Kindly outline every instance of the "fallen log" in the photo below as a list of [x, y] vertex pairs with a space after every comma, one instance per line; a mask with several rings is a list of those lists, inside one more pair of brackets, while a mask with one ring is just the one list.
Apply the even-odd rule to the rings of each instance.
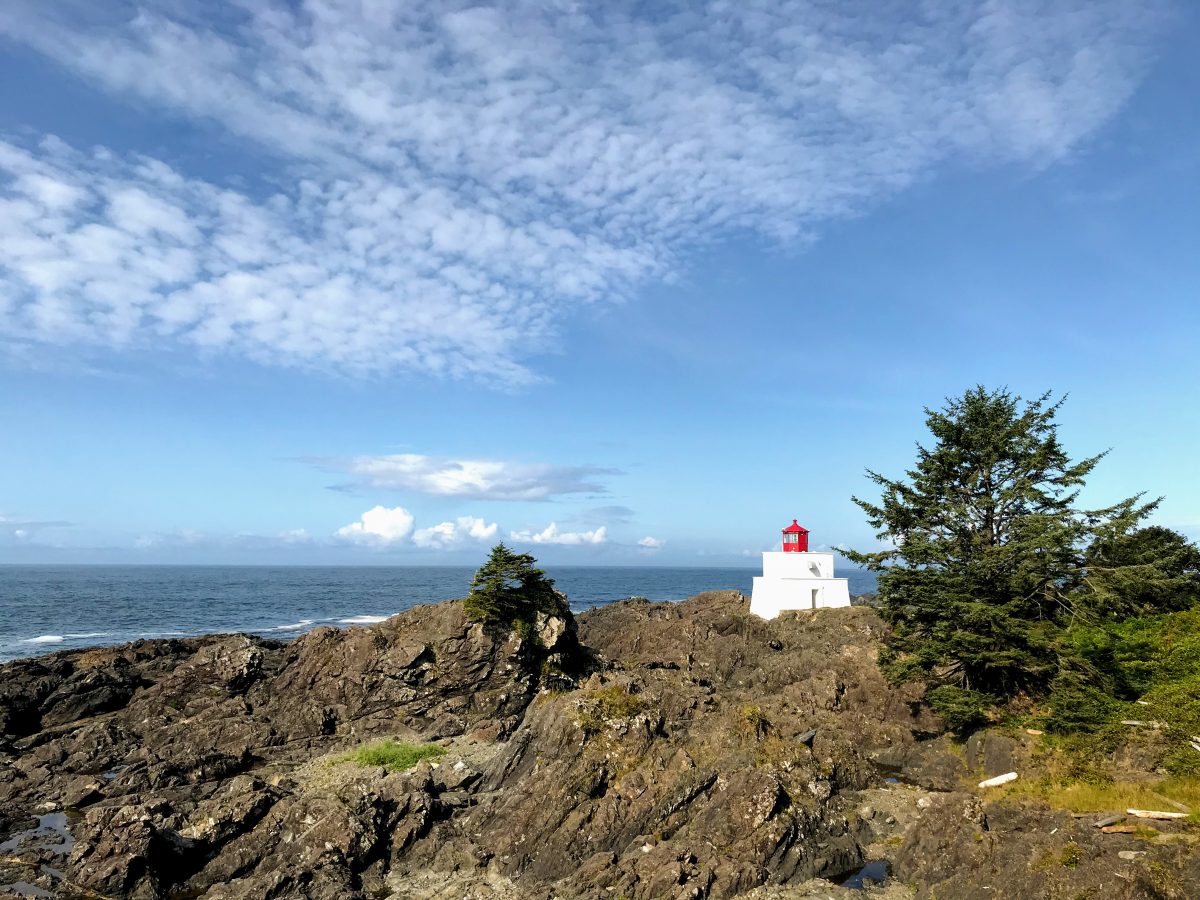
[[1109, 834], [1119, 833], [1120, 834], [1132, 834], [1137, 831], [1137, 827], [1129, 824], [1115, 824], [1102, 827], [1101, 829], [1102, 833]]
[[1187, 818], [1189, 813], [1152, 810], [1131, 809], [1127, 809], [1127, 814], [1140, 818], [1162, 820], [1167, 820]]
[[1010, 772], [987, 779], [979, 783], [979, 788], [987, 788], [994, 787], [1009, 783], [1016, 780], [1019, 775], [1015, 772]]
[[1105, 829], [1104, 828], [1120, 823], [1124, 820], [1125, 816], [1121, 815], [1114, 815], [1102, 819], [1094, 823], [1094, 827]]

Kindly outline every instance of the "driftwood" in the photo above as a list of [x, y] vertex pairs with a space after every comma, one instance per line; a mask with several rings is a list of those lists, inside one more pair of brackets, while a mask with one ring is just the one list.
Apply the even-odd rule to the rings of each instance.
[[978, 786], [984, 788], [994, 787], [1009, 783], [1016, 780], [1019, 775], [1015, 772], [1010, 772], [1005, 774], [993, 777], [980, 782]]
[[1139, 727], [1159, 730], [1166, 727], [1166, 723], [1154, 720], [1147, 721], [1130, 719], [1128, 720], [1121, 720], [1120, 724], [1133, 727]]
[[1143, 810], [1130, 808], [1126, 810], [1129, 815], [1140, 818], [1162, 820], [1180, 819], [1188, 817], [1188, 813], [1151, 810]]
[[1113, 824], [1101, 828], [1102, 833], [1109, 834], [1117, 833], [1122, 834], [1131, 834], [1137, 832], [1137, 827], [1129, 824]]
[[1094, 823], [1094, 827], [1103, 828], [1114, 825], [1124, 820], [1125, 816], [1121, 815], [1114, 815], [1102, 819]]

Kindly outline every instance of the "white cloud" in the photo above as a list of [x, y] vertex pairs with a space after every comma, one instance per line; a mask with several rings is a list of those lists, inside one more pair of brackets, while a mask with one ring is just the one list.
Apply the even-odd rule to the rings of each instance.
[[434, 495], [509, 500], [541, 500], [558, 495], [578, 493], [602, 493], [605, 489], [593, 479], [598, 475], [614, 474], [615, 470], [591, 466], [568, 466], [545, 464], [531, 464], [492, 460], [453, 459], [415, 454], [396, 454], [380, 456], [361, 456], [346, 460], [310, 460], [316, 464], [346, 472], [356, 477], [357, 483], [375, 489], [407, 490]]
[[510, 533], [511, 540], [539, 544], [572, 545], [598, 545], [606, 542], [607, 526], [601, 526], [591, 531], [569, 532], [560, 531], [556, 523], [552, 522], [540, 532], [528, 531], [514, 531]]
[[448, 549], [459, 545], [468, 540], [486, 541], [494, 538], [498, 531], [497, 523], [487, 523], [481, 518], [465, 516], [433, 526], [416, 530], [413, 534], [413, 543], [419, 547], [433, 549]]
[[664, 546], [665, 541], [649, 536], [647, 536], [638, 541], [639, 546], [648, 550], [656, 550], [660, 549]]
[[379, 505], [363, 513], [358, 521], [343, 526], [335, 532], [336, 536], [360, 543], [380, 545], [389, 545], [404, 541], [412, 534], [414, 522], [412, 514], [402, 507], [387, 508]]
[[959, 3], [848, 5], [789, 0], [679, 5], [649, 15], [638, 3], [607, 3], [602, 17], [567, 3], [513, 0], [495, 5], [268, 2], [213, 8], [184, 0], [146, 0], [135, 9], [11, 0], [0, 7], [0, 33], [53, 59], [111, 93], [233, 135], [228, 153], [244, 152], [244, 189], [217, 184], [148, 157], [105, 150], [79, 152], [50, 137], [34, 145], [0, 145], [0, 336], [26, 344], [108, 348], [178, 346], [241, 355], [264, 363], [336, 369], [362, 375], [402, 371], [512, 383], [528, 380], [527, 358], [554, 343], [557, 323], [580, 304], [629, 295], [638, 284], [671, 275], [695, 249], [734, 233], [756, 233], [787, 242], [811, 237], [829, 220], [858, 213], [947, 164], [1012, 162], [1038, 168], [1063, 158], [1113, 116], [1137, 86], [1162, 5], [1111, 0], [965, 0]]

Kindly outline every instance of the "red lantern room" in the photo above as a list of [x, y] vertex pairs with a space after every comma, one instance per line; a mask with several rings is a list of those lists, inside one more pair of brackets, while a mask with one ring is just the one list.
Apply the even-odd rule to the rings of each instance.
[[807, 552], [809, 531], [798, 524], [794, 518], [792, 524], [782, 530], [782, 548], [784, 552]]

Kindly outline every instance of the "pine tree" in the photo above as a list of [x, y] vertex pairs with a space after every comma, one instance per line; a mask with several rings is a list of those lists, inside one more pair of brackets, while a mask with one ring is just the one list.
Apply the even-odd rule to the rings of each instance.
[[516, 553], [500, 542], [493, 548], [487, 561], [474, 575], [468, 595], [463, 602], [468, 616], [474, 620], [490, 624], [511, 627], [519, 623], [532, 624], [538, 612], [570, 618], [569, 607], [564, 596], [554, 588], [554, 583], [537, 565], [533, 555]]
[[926, 409], [926, 424], [935, 441], [929, 448], [918, 444], [916, 464], [902, 481], [868, 470], [868, 477], [883, 490], [879, 504], [853, 497], [889, 548], [875, 553], [848, 553], [849, 558], [879, 573], [880, 610], [894, 628], [890, 668], [897, 677], [921, 676], [940, 686], [943, 702], [967, 710], [978, 707], [979, 695], [1005, 695], [1044, 687], [1057, 672], [1056, 639], [1061, 623], [1076, 614], [1076, 597], [1085, 586], [1087, 548], [1126, 534], [1158, 504], [1135, 496], [1103, 509], [1077, 509], [1078, 494], [1087, 477], [1106, 453], [1072, 462], [1059, 442], [1055, 417], [1064, 401], [1051, 402], [1049, 393], [1029, 402], [1004, 390], [990, 391], [979, 385], [937, 410]]

